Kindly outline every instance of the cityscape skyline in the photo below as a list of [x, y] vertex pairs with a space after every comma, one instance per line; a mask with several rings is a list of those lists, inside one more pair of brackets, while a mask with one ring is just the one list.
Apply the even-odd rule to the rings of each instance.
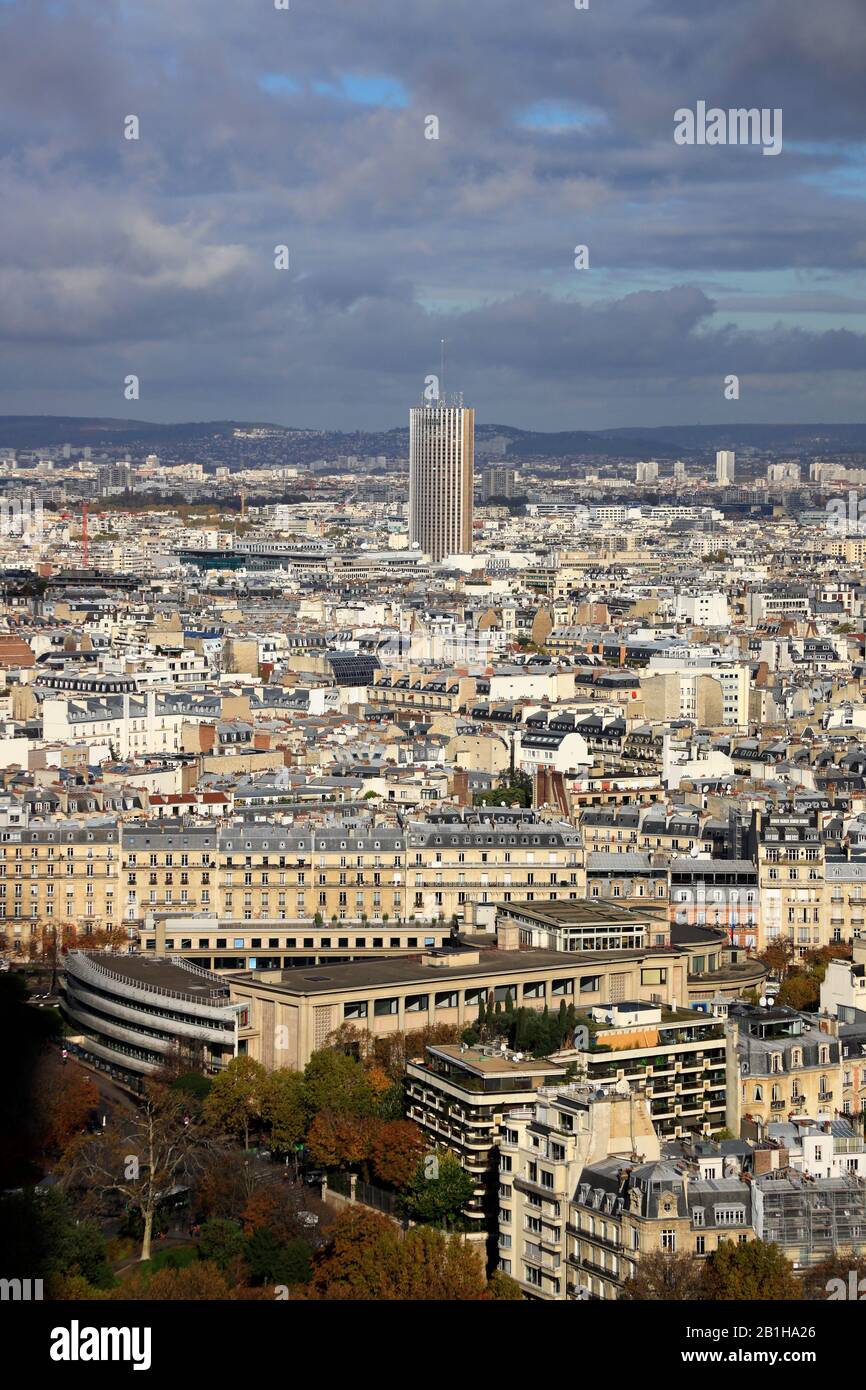
[[19, 1338], [36, 1364], [100, 1360], [185, 1377], [250, 1373], [250, 1350], [287, 1359], [272, 1331], [393, 1317], [394, 1304], [445, 1303], [499, 1350], [488, 1304], [591, 1303], [592, 1331], [614, 1333], [612, 1375], [705, 1362], [827, 1365], [843, 1330], [826, 1303], [866, 1298], [866, 192], [864, 0], [486, 0], [352, 4], [344, 0], [0, 0], [0, 1020], [0, 1303], [31, 1304]]

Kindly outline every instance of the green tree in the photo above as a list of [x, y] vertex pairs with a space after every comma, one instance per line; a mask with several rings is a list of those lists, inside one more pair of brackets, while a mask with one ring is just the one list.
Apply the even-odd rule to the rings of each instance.
[[799, 1300], [802, 1296], [801, 1287], [786, 1256], [777, 1244], [756, 1240], [741, 1244], [724, 1240], [707, 1260], [704, 1267], [703, 1283], [706, 1297], [716, 1301], [743, 1300]]
[[199, 1243], [199, 1254], [202, 1259], [213, 1261], [224, 1271], [245, 1254], [246, 1245], [242, 1229], [236, 1221], [226, 1218], [212, 1217], [202, 1225]]
[[457, 1221], [463, 1208], [473, 1196], [474, 1180], [454, 1154], [448, 1151], [439, 1151], [435, 1154], [436, 1166], [432, 1166], [427, 1155], [418, 1166], [414, 1181], [407, 1195], [406, 1203], [411, 1215], [417, 1220], [433, 1225], [443, 1225], [446, 1229]]
[[395, 1121], [404, 1119], [406, 1099], [404, 1082], [395, 1082], [379, 1095], [377, 1109], [379, 1118], [385, 1121]]
[[234, 1058], [223, 1071], [218, 1074], [204, 1103], [204, 1114], [209, 1121], [223, 1130], [238, 1137], [243, 1136], [244, 1146], [248, 1148], [251, 1122], [260, 1119], [267, 1074], [263, 1065], [247, 1055], [241, 1055]]
[[282, 1245], [273, 1232], [264, 1227], [255, 1230], [246, 1241], [246, 1259], [253, 1282], [257, 1284], [283, 1284], [288, 1285], [308, 1282], [312, 1273], [310, 1249], [304, 1241], [299, 1238]]
[[37, 1195], [34, 1190], [0, 1196], [0, 1248], [8, 1268], [23, 1271], [32, 1277], [46, 1277], [53, 1274], [83, 1277], [91, 1284], [107, 1287], [113, 1282], [107, 1262], [105, 1240], [98, 1225], [90, 1221], [79, 1221], [72, 1199], [57, 1186], [46, 1193]]
[[305, 1085], [302, 1073], [286, 1069], [278, 1069], [266, 1076], [263, 1088], [261, 1103], [262, 1120], [269, 1130], [271, 1143], [274, 1148], [283, 1152], [290, 1150], [303, 1139], [306, 1128]]
[[213, 1083], [211, 1078], [196, 1072], [187, 1072], [179, 1075], [172, 1080], [170, 1084], [173, 1089], [201, 1103], [207, 1098]]
[[307, 1115], [311, 1117], [326, 1109], [346, 1115], [365, 1116], [374, 1114], [376, 1109], [375, 1093], [362, 1064], [350, 1056], [327, 1048], [313, 1053], [304, 1071], [304, 1102]]
[[73, 1219], [67, 1227], [59, 1250], [60, 1260], [68, 1271], [80, 1273], [94, 1287], [105, 1289], [113, 1287], [116, 1282], [108, 1260], [105, 1237], [98, 1223], [88, 1220], [80, 1221]]

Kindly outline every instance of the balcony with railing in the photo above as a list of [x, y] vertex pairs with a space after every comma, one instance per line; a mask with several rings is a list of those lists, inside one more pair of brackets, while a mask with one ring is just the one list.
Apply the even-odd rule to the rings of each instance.
[[532, 1244], [524, 1243], [523, 1252], [523, 1259], [528, 1263], [551, 1272], [557, 1272], [561, 1267], [561, 1259], [559, 1255], [552, 1255], [542, 1251], [540, 1247]]

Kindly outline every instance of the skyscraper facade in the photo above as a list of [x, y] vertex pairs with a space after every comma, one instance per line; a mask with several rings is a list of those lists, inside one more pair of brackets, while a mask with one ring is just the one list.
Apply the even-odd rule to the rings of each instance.
[[509, 499], [514, 496], [517, 476], [516, 470], [504, 465], [493, 465], [484, 469], [482, 473], [482, 501], [486, 502], [493, 498], [502, 498]]
[[437, 562], [449, 554], [468, 554], [472, 551], [473, 511], [474, 409], [438, 401], [430, 405], [414, 407], [410, 410], [409, 479], [409, 545], [417, 545]]
[[733, 451], [716, 451], [716, 483], [724, 485], [734, 484], [735, 479], [735, 455]]
[[643, 483], [656, 482], [659, 478], [659, 466], [657, 460], [650, 460], [648, 461], [638, 461], [636, 465], [636, 483]]

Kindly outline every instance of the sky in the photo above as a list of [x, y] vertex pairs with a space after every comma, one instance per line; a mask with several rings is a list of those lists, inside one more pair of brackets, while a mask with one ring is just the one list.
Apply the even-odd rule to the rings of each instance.
[[[461, 393], [480, 421], [551, 430], [687, 423], [866, 420], [866, 19], [862, 0], [594, 0], [583, 11], [562, 0], [288, 0], [110, 0], [0, 0], [0, 413], [97, 415], [171, 421], [235, 418], [313, 429], [385, 429], [404, 424], [447, 340], [444, 390]], [[769, 158], [758, 145], [678, 145], [675, 112], [698, 104], [782, 111], [783, 150]], [[127, 376], [138, 376], [139, 399], [124, 397]], [[588, 267], [575, 269], [575, 247], [588, 247]], [[277, 269], [275, 247], [288, 247], [288, 269]], [[125, 139], [129, 116], [138, 117], [138, 139]], [[724, 391], [729, 376], [738, 377], [739, 399]]]

